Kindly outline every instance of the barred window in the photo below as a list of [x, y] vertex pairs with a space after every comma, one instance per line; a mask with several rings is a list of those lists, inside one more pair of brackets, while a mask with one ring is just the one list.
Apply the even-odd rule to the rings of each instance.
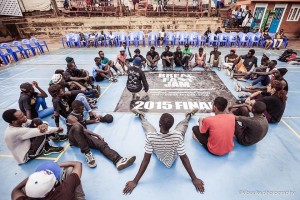
[[300, 16], [300, 5], [293, 5], [291, 8], [291, 9], [288, 16], [287, 21], [298, 21]]

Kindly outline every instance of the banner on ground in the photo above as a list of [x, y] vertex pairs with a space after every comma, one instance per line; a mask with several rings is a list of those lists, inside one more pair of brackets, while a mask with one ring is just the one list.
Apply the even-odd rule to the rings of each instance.
[[217, 96], [221, 96], [227, 99], [231, 104], [237, 100], [234, 97], [215, 72], [145, 72], [149, 86], [148, 97], [143, 97], [143, 93], [141, 93], [141, 99], [132, 101], [132, 94], [125, 88], [119, 101], [115, 109], [115, 112], [130, 112], [133, 107], [145, 112], [158, 113], [170, 112], [171, 113], [184, 113], [195, 107], [199, 108], [199, 113], [208, 113], [212, 111], [212, 107], [213, 101]]

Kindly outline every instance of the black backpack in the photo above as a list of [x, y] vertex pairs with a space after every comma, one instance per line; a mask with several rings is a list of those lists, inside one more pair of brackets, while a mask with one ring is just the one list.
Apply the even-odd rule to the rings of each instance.
[[280, 56], [278, 60], [283, 62], [287, 62], [286, 58], [287, 59], [290, 55], [293, 55], [291, 54], [295, 51], [292, 49], [289, 49], [285, 50], [283, 54]]

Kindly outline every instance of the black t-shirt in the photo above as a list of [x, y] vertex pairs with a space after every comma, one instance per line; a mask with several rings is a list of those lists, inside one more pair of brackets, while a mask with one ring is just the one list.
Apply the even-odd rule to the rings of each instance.
[[128, 72], [128, 79], [126, 85], [127, 89], [131, 92], [136, 93], [141, 91], [144, 86], [145, 93], [146, 92], [149, 90], [149, 86], [148, 84], [144, 73], [140, 68], [136, 67], [129, 67]]
[[172, 57], [173, 55], [173, 53], [169, 51], [168, 52], [164, 51], [163, 53], [162, 51], [161, 58], [164, 57]]
[[38, 94], [38, 93], [35, 92], [32, 94], [21, 92], [20, 96], [19, 101], [18, 100], [20, 110], [22, 111], [25, 116], [26, 116], [26, 110], [30, 110], [32, 119], [38, 117], [38, 114], [35, 108], [36, 104], [36, 98]]
[[278, 123], [281, 119], [283, 115], [285, 108], [285, 102], [282, 102], [280, 98], [278, 96], [274, 95], [270, 95], [270, 93], [264, 92], [261, 93], [264, 97], [260, 99], [257, 99], [257, 101], [261, 101], [265, 103], [266, 105], [266, 110], [269, 114], [271, 117], [270, 123]]
[[71, 111], [71, 106], [69, 104], [68, 99], [64, 98], [56, 97], [55, 96], [52, 100], [54, 111], [59, 112], [59, 114], [65, 118], [67, 118], [69, 114], [70, 114], [72, 110]]
[[[77, 114], [77, 113], [72, 112], [68, 115], [70, 115], [76, 118], [79, 123], [84, 127], [87, 128], [86, 123], [86, 121], [83, 114], [81, 113]], [[69, 135], [69, 131], [72, 126], [72, 125], [68, 123], [68, 119], [66, 122], [67, 122], [67, 132]]]
[[261, 116], [248, 117], [240, 116], [239, 119], [240, 123], [241, 121], [242, 123], [245, 128], [242, 134], [237, 137], [238, 142], [241, 144], [246, 145], [250, 145], [254, 144], [258, 142], [264, 138], [268, 131], [268, 122], [266, 118], [267, 117]]
[[78, 69], [73, 69], [75, 70], [71, 71], [68, 69], [66, 71], [66, 76], [65, 80], [67, 81], [71, 81], [71, 77], [82, 77], [83, 75], [83, 74], [82, 70]]
[[214, 59], [217, 60], [221, 54], [221, 52], [219, 51], [212, 51], [211, 50], [210, 55], [214, 55]]
[[244, 61], [243, 63], [245, 67], [247, 70], [248, 71], [250, 71], [253, 66], [257, 67], [257, 58], [255, 56], [249, 57], [246, 55], [240, 57], [245, 60]]
[[159, 54], [155, 51], [151, 52], [152, 51], [148, 51], [146, 56], [151, 56], [152, 59], [154, 59], [157, 55], [159, 58]]
[[141, 55], [134, 55], [133, 58], [133, 60], [137, 57], [141, 58], [142, 62], [146, 62], [146, 59]]
[[183, 55], [182, 57], [182, 52], [180, 52], [182, 51], [178, 52], [177, 51], [173, 53], [174, 57], [175, 58], [182, 59]]

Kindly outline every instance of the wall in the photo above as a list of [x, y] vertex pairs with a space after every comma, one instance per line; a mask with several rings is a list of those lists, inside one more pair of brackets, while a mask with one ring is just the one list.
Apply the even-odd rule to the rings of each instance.
[[286, 33], [290, 33], [299, 34], [300, 30], [300, 20], [296, 21], [287, 21], [288, 16], [291, 8], [292, 6], [292, 4], [289, 4], [287, 7], [287, 9], [284, 16], [282, 23], [280, 28], [283, 28], [284, 29]]
[[20, 20], [10, 20], [4, 23], [11, 24], [15, 24], [18, 28], [22, 38], [26, 38], [32, 36], [36, 36], [48, 38], [51, 37], [58, 37], [71, 32], [97, 32], [102, 30], [105, 31], [123, 31], [128, 32], [140, 30], [144, 31], [146, 33], [153, 31], [159, 31], [164, 26], [167, 31], [195, 31], [204, 33], [208, 26], [214, 31], [217, 27], [221, 27], [221, 20], [218, 18], [191, 18], [193, 17], [185, 18], [176, 18], [162, 17], [158, 18], [154, 17], [95, 17], [91, 18], [85, 17], [79, 17], [67, 18], [63, 17], [53, 18], [47, 18], [27, 17]]

